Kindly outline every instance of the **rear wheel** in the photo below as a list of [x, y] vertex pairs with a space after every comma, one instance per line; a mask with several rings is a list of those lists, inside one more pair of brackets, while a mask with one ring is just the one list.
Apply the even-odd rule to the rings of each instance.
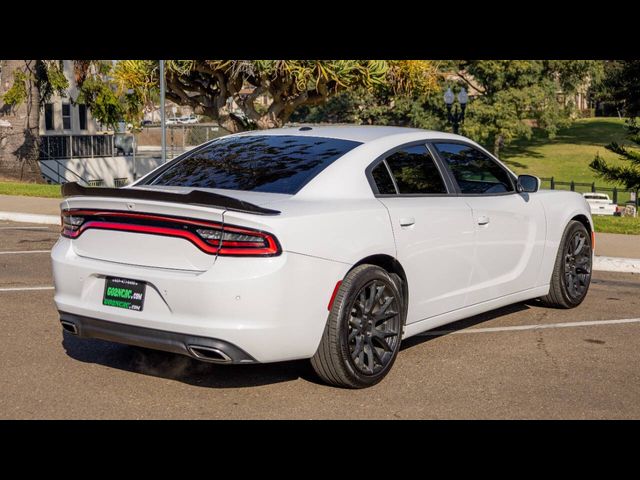
[[558, 251], [550, 285], [549, 294], [541, 298], [542, 302], [548, 306], [559, 308], [573, 308], [582, 303], [589, 289], [592, 269], [592, 247], [590, 234], [581, 222], [571, 221], [566, 228]]
[[404, 322], [404, 308], [402, 296], [394, 279], [382, 268], [372, 265], [360, 265], [352, 270], [345, 278], [335, 298], [319, 348], [311, 361], [313, 368], [324, 381], [333, 385], [349, 388], [362, 388], [374, 385], [384, 378], [392, 366], [398, 354]]

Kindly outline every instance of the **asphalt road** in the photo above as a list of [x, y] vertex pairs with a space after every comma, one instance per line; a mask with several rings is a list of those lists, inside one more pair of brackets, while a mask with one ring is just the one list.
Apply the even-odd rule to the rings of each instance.
[[[197, 362], [186, 357], [73, 337], [61, 331], [51, 290], [21, 290], [33, 287], [50, 287], [52, 283], [48, 253], [2, 253], [50, 249], [58, 235], [57, 227], [26, 229], [24, 224], [0, 223], [0, 418], [134, 418], [274, 419], [281, 418], [400, 419], [415, 418], [640, 418], [640, 275], [596, 272], [587, 300], [578, 308], [568, 311], [541, 308], [533, 303], [520, 304], [442, 327], [446, 332], [407, 340], [392, 371], [382, 383], [370, 389], [355, 391], [338, 389], [319, 384], [306, 360], [267, 365], [219, 366]], [[609, 323], [620, 319], [638, 319], [625, 323]]]

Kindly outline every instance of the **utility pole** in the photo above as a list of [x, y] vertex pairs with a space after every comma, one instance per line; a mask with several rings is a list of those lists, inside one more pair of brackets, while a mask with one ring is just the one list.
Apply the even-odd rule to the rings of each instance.
[[164, 60], [159, 60], [160, 68], [160, 102], [161, 124], [161, 131], [162, 159], [162, 163], [166, 163], [167, 158], [166, 155], [166, 129], [165, 106], [165, 65]]

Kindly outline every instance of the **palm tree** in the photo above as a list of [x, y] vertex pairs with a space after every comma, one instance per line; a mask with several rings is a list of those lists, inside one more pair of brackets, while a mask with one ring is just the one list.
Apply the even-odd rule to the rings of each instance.
[[38, 164], [39, 146], [40, 88], [37, 80], [39, 67], [37, 60], [2, 60], [0, 66], [0, 176], [22, 180], [42, 181]]

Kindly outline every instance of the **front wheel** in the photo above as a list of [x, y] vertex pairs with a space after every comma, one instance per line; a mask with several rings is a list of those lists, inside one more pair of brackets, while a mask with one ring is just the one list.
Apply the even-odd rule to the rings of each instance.
[[397, 356], [399, 350], [404, 322], [404, 306], [401, 294], [396, 283], [384, 269], [373, 265], [360, 265], [349, 272], [343, 281], [335, 298], [319, 348], [311, 360], [312, 365], [317, 374], [327, 383], [337, 386], [349, 388], [364, 388], [374, 385], [382, 380], [390, 370]]
[[577, 221], [571, 221], [566, 228], [560, 244], [550, 284], [550, 293], [541, 299], [545, 305], [557, 308], [573, 308], [582, 303], [589, 289], [592, 271], [592, 249], [591, 236], [583, 224]]

